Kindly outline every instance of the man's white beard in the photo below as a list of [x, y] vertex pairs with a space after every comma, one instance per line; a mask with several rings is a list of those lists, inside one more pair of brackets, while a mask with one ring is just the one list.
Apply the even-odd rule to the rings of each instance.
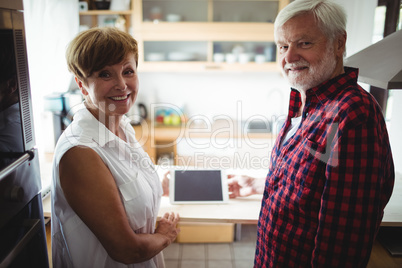
[[[311, 65], [303, 59], [295, 63], [287, 64], [282, 68], [282, 72], [289, 82], [291, 86], [296, 89], [305, 91], [320, 84], [325, 81], [330, 79], [336, 67], [336, 62], [333, 51], [334, 51], [333, 47], [329, 46], [326, 51], [322, 59], [316, 65]], [[304, 73], [296, 74], [292, 72], [286, 74], [285, 70], [290, 67], [292, 68], [300, 66], [308, 67], [308, 74]]]

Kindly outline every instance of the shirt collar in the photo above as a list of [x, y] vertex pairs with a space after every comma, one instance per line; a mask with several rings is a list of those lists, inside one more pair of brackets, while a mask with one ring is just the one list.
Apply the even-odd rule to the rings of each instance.
[[[315, 100], [323, 103], [327, 100], [332, 98], [336, 93], [345, 89], [348, 85], [357, 83], [358, 73], [358, 68], [344, 67], [345, 72], [336, 77], [333, 78], [322, 83], [317, 86], [307, 90], [306, 93], [306, 101], [313, 101]], [[301, 106], [301, 96], [299, 92], [295, 88], [291, 88], [289, 108], [289, 116], [294, 117], [299, 110]]]
[[[74, 115], [74, 120], [77, 120], [84, 130], [86, 135], [92, 138], [93, 142], [94, 141], [102, 147], [106, 145], [107, 143], [121, 139], [113, 133], [103, 124], [94, 117], [85, 106], [83, 102], [79, 107]], [[127, 131], [127, 125], [128, 123], [131, 127], [130, 120], [124, 115], [120, 123], [121, 128]]]

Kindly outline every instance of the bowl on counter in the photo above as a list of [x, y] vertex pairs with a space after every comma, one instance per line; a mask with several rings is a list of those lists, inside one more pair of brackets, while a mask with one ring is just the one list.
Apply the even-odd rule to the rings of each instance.
[[195, 53], [187, 52], [176, 51], [174, 52], [170, 52], [168, 55], [168, 60], [173, 61], [190, 61], [195, 60]]
[[251, 56], [249, 53], [240, 53], [238, 56], [238, 58], [239, 62], [245, 64], [243, 63], [247, 63], [250, 62]]
[[182, 19], [181, 15], [175, 14], [167, 14], [166, 17], [166, 21], [171, 22], [178, 22], [182, 20]]
[[220, 63], [224, 62], [225, 58], [225, 55], [222, 53], [214, 53], [213, 56], [214, 62]]
[[259, 55], [255, 55], [255, 62], [258, 63], [262, 63], [266, 62], [266, 58], [265, 55], [263, 55], [257, 54]]
[[227, 63], [235, 63], [237, 60], [237, 58], [235, 54], [231, 53], [227, 53], [226, 55], [225, 53], [225, 59]]
[[165, 61], [166, 59], [165, 54], [163, 53], [154, 52], [150, 53], [147, 53], [145, 59], [147, 61]]

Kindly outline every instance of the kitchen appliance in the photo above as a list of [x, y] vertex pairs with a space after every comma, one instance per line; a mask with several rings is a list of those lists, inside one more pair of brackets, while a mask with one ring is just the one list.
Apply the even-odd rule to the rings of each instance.
[[52, 113], [54, 135], [54, 139], [55, 145], [59, 138], [62, 133], [72, 121], [73, 117], [79, 106], [83, 102], [83, 98], [80, 91], [78, 88], [70, 90], [66, 92], [59, 93], [55, 92], [44, 97], [44, 110]]
[[84, 1], [79, 1], [79, 10], [80, 12], [84, 12], [88, 11], [88, 2]]
[[96, 9], [101, 10], [108, 10], [110, 8], [110, 4], [111, 4], [110, 0], [95, 0], [94, 3], [96, 7]]
[[141, 122], [147, 118], [148, 114], [146, 107], [143, 103], [135, 103], [127, 115], [130, 118], [132, 126], [133, 125], [137, 125], [141, 124]]
[[402, 55], [401, 51], [402, 37], [402, 29], [387, 36], [383, 39], [356, 53], [345, 59], [345, 65], [353, 67], [359, 68], [359, 81], [369, 84], [369, 85], [385, 89], [402, 89]]
[[26, 50], [22, 0], [0, 1], [0, 8], [0, 267], [49, 267], [48, 261], [41, 192], [41, 182], [37, 149], [35, 147], [35, 141], [29, 79]]

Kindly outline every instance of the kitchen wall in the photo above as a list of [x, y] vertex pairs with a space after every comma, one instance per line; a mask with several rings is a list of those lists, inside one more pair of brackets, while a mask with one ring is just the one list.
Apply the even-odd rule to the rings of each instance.
[[[228, 73], [216, 72], [214, 73], [140, 73], [139, 77], [140, 81], [140, 92], [138, 98], [138, 102], [144, 102], [149, 108], [151, 103], [168, 103], [182, 108], [184, 113], [189, 117], [200, 115], [206, 116], [212, 121], [215, 116], [228, 116], [236, 120], [246, 120], [250, 117], [256, 115], [262, 115], [271, 121], [272, 116], [286, 115], [290, 90], [288, 85], [279, 72], [271, 73]], [[141, 72], [141, 65], [139, 69]]]
[[347, 51], [346, 56], [349, 56], [357, 52], [370, 45], [371, 45], [373, 32], [375, 8], [377, 7], [378, 1], [376, 0], [336, 0], [337, 3], [344, 7], [347, 14], [347, 23], [346, 27], [347, 33], [347, 40], [346, 47]]
[[402, 102], [402, 89], [397, 90], [392, 90], [392, 107], [390, 107], [390, 114], [391, 118], [388, 130], [389, 132], [391, 147], [393, 155], [394, 163], [396, 172], [402, 173], [402, 141], [401, 137], [402, 129], [402, 105], [400, 105]]
[[55, 92], [64, 92], [68, 90], [72, 80], [72, 75], [69, 73], [65, 59], [65, 50], [68, 44], [78, 32], [79, 28], [79, 15], [77, 0], [24, 0], [23, 2], [29, 69], [30, 83], [32, 95], [35, 131], [36, 133], [36, 143], [40, 153], [47, 152], [53, 152], [55, 146], [53, 132], [53, 121], [50, 113], [44, 110], [44, 97]]

